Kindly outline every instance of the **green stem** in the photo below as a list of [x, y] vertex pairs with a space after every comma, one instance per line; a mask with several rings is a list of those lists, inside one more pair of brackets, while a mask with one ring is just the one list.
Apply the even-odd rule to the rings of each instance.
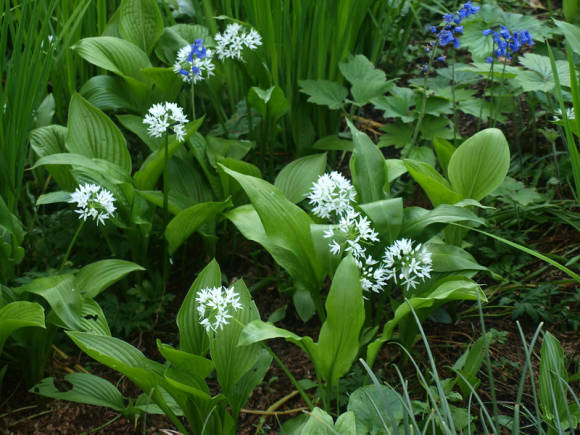
[[165, 292], [169, 271], [168, 242], [164, 235], [169, 219], [168, 204], [169, 191], [168, 172], [168, 164], [169, 160], [168, 151], [168, 136], [166, 132], [165, 136], [164, 151], [164, 160], [163, 183], [163, 231], [162, 236], [164, 241], [163, 258], [163, 292]]
[[[484, 106], [485, 100], [485, 93], [487, 88], [489, 84], [493, 79], [493, 74], [495, 61], [491, 63], [490, 71], [488, 75], [488, 78], [484, 84], [483, 92], [481, 102], [480, 111], [478, 119], [477, 130], [478, 131], [480, 130], [480, 126], [483, 113]], [[493, 50], [495, 46], [494, 44], [492, 47], [492, 53], [493, 55]], [[493, 100], [491, 100], [492, 108], [493, 110]]]
[[314, 406], [311, 400], [287, 367], [273, 351], [265, 343], [261, 343], [268, 353], [269, 353], [284, 372], [288, 377], [292, 383], [296, 388], [305, 402], [311, 411], [314, 407]]
[[113, 257], [116, 257], [116, 251], [110, 239], [107, 228], [105, 228], [107, 227], [103, 228], [103, 234], [108, 247]]
[[194, 82], [192, 78], [191, 83], [191, 103], [192, 117], [192, 121], [195, 121], [196, 117], [195, 110], [195, 101]]
[[81, 220], [79, 225], [68, 247], [63, 260], [60, 267], [59, 266], [58, 272], [61, 272], [65, 264], [68, 259], [72, 249], [84, 225], [85, 221]]
[[454, 59], [451, 65], [452, 78], [451, 89], [452, 100], [453, 114], [453, 145], [457, 147], [457, 108], [456, 104], [455, 85], [456, 87], [455, 78], [455, 51], [453, 50], [452, 52]]

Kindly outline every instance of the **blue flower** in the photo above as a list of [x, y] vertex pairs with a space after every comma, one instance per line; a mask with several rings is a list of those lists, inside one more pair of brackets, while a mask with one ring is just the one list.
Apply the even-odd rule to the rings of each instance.
[[454, 41], [454, 37], [452, 32], [448, 30], [442, 30], [439, 35], [439, 45], [443, 47], [450, 43]]
[[[535, 44], [528, 30], [521, 31], [517, 31], [512, 34], [506, 26], [502, 25], [501, 24], [499, 32], [491, 29], [482, 30], [482, 34], [487, 37], [487, 36], [491, 35], [495, 46], [493, 53], [496, 58], [504, 57], [508, 60], [511, 60], [513, 54], [518, 52], [525, 45], [531, 46]], [[492, 57], [487, 57], [486, 62], [490, 63], [494, 62]]]

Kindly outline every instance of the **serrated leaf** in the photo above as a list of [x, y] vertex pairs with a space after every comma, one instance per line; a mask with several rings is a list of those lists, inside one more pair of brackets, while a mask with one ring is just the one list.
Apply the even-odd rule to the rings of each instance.
[[301, 92], [309, 96], [307, 101], [319, 105], [328, 106], [330, 109], [335, 110], [342, 108], [348, 95], [348, 90], [343, 86], [335, 82], [327, 80], [299, 80], [300, 92]]
[[351, 93], [358, 104], [362, 106], [367, 103], [373, 98], [383, 94], [390, 84], [386, 79], [384, 71], [375, 68], [373, 64], [363, 55], [359, 54], [350, 58], [347, 62], [339, 63], [339, 68], [344, 77], [352, 84]]

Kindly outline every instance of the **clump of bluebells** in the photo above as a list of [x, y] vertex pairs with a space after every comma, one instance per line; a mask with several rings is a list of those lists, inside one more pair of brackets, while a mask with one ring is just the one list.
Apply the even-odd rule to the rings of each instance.
[[487, 63], [493, 63], [494, 59], [504, 58], [508, 60], [511, 60], [513, 54], [517, 53], [520, 49], [526, 45], [532, 47], [534, 43], [529, 31], [517, 31], [512, 34], [506, 26], [502, 25], [501, 24], [499, 32], [491, 29], [482, 30], [483, 35], [487, 37], [492, 35], [494, 45], [493, 56], [487, 57], [486, 60]]
[[[430, 53], [433, 46], [445, 47], [451, 45], [456, 49], [461, 47], [459, 36], [463, 34], [463, 25], [460, 25], [464, 19], [479, 12], [480, 8], [481, 7], [471, 4], [471, 0], [469, 0], [455, 13], [450, 13], [443, 15], [442, 28], [432, 25], [430, 28], [431, 33], [435, 34], [435, 40], [430, 43], [431, 47], [426, 47], [426, 52]], [[447, 57], [440, 55], [442, 56], [437, 57], [437, 61], [444, 62]], [[425, 72], [428, 68], [428, 63], [422, 68]]]

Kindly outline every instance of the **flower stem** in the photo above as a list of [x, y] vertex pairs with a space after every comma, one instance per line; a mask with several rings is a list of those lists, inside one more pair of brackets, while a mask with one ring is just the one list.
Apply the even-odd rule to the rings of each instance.
[[84, 225], [85, 221], [81, 220], [79, 225], [68, 247], [60, 267], [59, 266], [58, 272], [61, 272], [65, 264], [68, 259], [72, 249]]
[[314, 407], [314, 406], [311, 400], [287, 367], [280, 359], [272, 350], [271, 348], [264, 343], [262, 343], [263, 347], [269, 353], [284, 372], [288, 377], [292, 383], [296, 388], [307, 405], [311, 411]]
[[192, 117], [192, 121], [195, 121], [196, 117], [195, 112], [195, 101], [194, 82], [192, 78], [191, 83], [191, 103]]
[[168, 211], [169, 184], [168, 179], [168, 164], [169, 160], [168, 151], [168, 136], [166, 132], [165, 136], [164, 151], [164, 160], [163, 183], [163, 234], [162, 236], [164, 241], [163, 258], [163, 293], [165, 293], [169, 270], [168, 247], [168, 242], [164, 235], [167, 227], [169, 214]]

